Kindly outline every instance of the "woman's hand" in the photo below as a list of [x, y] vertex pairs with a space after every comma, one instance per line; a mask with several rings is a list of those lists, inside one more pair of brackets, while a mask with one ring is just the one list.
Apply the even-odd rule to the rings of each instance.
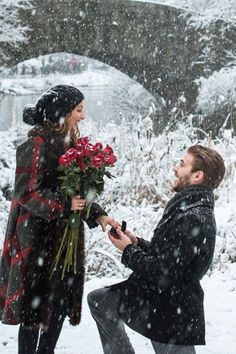
[[78, 210], [80, 211], [84, 209], [86, 202], [86, 200], [85, 199], [81, 199], [79, 195], [76, 196], [71, 199], [71, 210], [74, 211]]
[[106, 215], [101, 215], [101, 217], [100, 215], [96, 221], [102, 228], [102, 231], [105, 232], [106, 230], [106, 226], [109, 225], [115, 228], [115, 229], [121, 226], [120, 225], [120, 224], [112, 218]]
[[131, 239], [126, 234], [122, 232], [120, 228], [116, 228], [116, 232], [119, 238], [116, 238], [112, 236], [110, 232], [108, 234], [109, 238], [115, 247], [119, 249], [119, 250], [123, 252], [123, 251], [126, 247], [127, 246], [132, 243]]

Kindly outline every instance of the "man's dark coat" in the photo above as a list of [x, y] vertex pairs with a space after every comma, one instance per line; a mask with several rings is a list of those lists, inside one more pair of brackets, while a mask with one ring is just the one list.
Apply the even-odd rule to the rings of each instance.
[[[64, 294], [67, 311], [71, 324], [75, 325], [80, 322], [84, 277], [84, 230], [82, 221], [78, 232], [79, 244], [77, 258], [77, 274], [69, 273], [62, 284], [58, 270], [50, 280], [52, 263], [55, 258], [63, 233], [66, 220], [70, 213], [70, 201], [68, 204], [60, 191], [57, 167], [59, 158], [65, 151], [63, 136], [50, 127], [39, 127], [31, 131], [27, 140], [17, 148], [15, 185], [1, 261], [0, 268], [0, 319], [3, 323], [10, 324], [23, 323], [28, 326], [47, 325], [50, 320], [51, 307], [59, 288], [65, 288]], [[96, 203], [91, 208], [90, 217], [86, 221], [90, 228], [97, 226], [95, 221], [98, 216], [105, 213]]]
[[138, 246], [128, 245], [123, 252], [122, 259], [123, 264], [133, 270], [131, 276], [124, 282], [113, 286], [113, 288], [121, 292], [121, 296], [118, 312], [123, 321], [131, 328], [152, 340], [164, 343], [173, 343], [181, 345], [205, 345], [205, 327], [203, 303], [204, 294], [199, 281], [207, 271], [212, 261], [215, 243], [216, 227], [213, 209], [214, 205], [213, 191], [199, 186], [191, 186], [177, 193], [167, 206], [161, 220], [155, 230], [151, 243], [139, 238]]

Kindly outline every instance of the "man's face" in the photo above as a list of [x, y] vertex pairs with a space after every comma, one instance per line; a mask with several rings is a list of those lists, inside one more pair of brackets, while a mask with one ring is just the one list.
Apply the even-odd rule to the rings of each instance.
[[173, 169], [175, 175], [175, 179], [173, 183], [172, 182], [172, 187], [175, 192], [178, 192], [184, 188], [190, 185], [195, 184], [194, 181], [194, 174], [192, 171], [193, 162], [193, 157], [190, 153], [186, 153], [182, 158], [179, 163], [174, 166]]

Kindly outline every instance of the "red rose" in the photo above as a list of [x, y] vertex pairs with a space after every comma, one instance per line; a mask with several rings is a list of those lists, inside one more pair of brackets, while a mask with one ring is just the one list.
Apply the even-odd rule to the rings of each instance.
[[113, 165], [117, 160], [116, 156], [112, 154], [111, 155], [105, 156], [105, 160], [108, 165]]
[[60, 156], [59, 160], [59, 164], [63, 165], [64, 166], [68, 166], [69, 165], [71, 161], [65, 156], [67, 155], [63, 155], [61, 156]]
[[105, 155], [109, 155], [113, 154], [113, 149], [108, 145], [106, 145], [106, 148], [102, 151]]
[[95, 144], [94, 147], [94, 151], [98, 151], [102, 150], [103, 146], [100, 142], [99, 142]]
[[88, 143], [84, 148], [84, 155], [88, 157], [89, 157], [93, 154], [94, 150], [94, 146], [90, 143]]
[[87, 137], [82, 137], [84, 138], [79, 138], [76, 143], [76, 145], [80, 145], [84, 146], [88, 144], [89, 142], [89, 138]]
[[84, 151], [84, 146], [81, 144], [76, 144], [76, 150], [82, 152]]
[[84, 155], [84, 151], [78, 151], [77, 149], [76, 154], [76, 159], [80, 159], [84, 157], [85, 153]]
[[77, 165], [82, 171], [86, 170], [86, 164], [82, 161], [77, 161]]
[[67, 151], [65, 155], [66, 157], [70, 162], [76, 158], [77, 150], [75, 148], [71, 148], [68, 150]]
[[66, 153], [67, 155], [71, 156], [75, 154], [77, 150], [75, 148], [71, 148], [67, 150]]
[[104, 158], [103, 154], [99, 153], [95, 155], [92, 159], [92, 166], [96, 168], [100, 168], [103, 164], [104, 162]]

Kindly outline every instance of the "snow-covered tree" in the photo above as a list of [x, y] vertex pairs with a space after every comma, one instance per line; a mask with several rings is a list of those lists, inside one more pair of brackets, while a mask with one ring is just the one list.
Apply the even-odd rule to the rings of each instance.
[[235, 0], [222, 0], [224, 1], [216, 0], [140, 0], [138, 1], [152, 2], [162, 4], [169, 6], [173, 6], [178, 8], [182, 8], [188, 10], [191, 14], [190, 20], [191, 24], [197, 27], [205, 27], [218, 20], [222, 20], [229, 23], [236, 23], [236, 5]]
[[0, 0], [0, 58], [6, 59], [6, 54], [4, 48], [5, 48], [4, 44], [16, 46], [21, 42], [26, 40], [26, 33], [28, 29], [27, 27], [23, 25], [20, 19], [19, 14], [19, 10], [22, 9], [28, 8], [32, 5], [30, 0]]

